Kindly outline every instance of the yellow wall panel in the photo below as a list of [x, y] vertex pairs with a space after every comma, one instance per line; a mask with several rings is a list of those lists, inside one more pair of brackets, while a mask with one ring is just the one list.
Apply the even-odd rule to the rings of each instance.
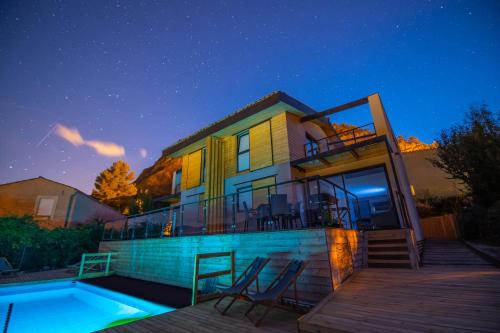
[[183, 191], [187, 189], [188, 170], [188, 156], [190, 155], [184, 155], [182, 158], [182, 170], [181, 187], [181, 191]]
[[194, 152], [187, 155], [187, 173], [186, 188], [192, 188], [201, 185], [201, 179], [202, 149]]
[[249, 129], [250, 149], [250, 170], [255, 170], [269, 166], [273, 164], [272, 144], [271, 139], [271, 128], [270, 123], [271, 122], [267, 121], [253, 127]]

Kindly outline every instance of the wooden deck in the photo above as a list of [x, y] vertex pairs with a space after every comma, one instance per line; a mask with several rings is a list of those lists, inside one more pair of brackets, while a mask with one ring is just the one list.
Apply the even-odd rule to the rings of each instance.
[[298, 321], [301, 332], [452, 332], [500, 332], [500, 270], [488, 267], [459, 267], [441, 266], [425, 268], [417, 271], [400, 269], [365, 269], [355, 275], [334, 294], [329, 296], [312, 311]]
[[63, 269], [49, 270], [45, 271], [33, 272], [20, 272], [16, 274], [12, 274], [8, 275], [0, 276], [0, 284], [20, 283], [31, 282], [52, 280], [61, 279], [76, 278], [76, 272], [65, 268]]
[[250, 306], [245, 302], [237, 302], [227, 316], [222, 316], [212, 307], [213, 301], [200, 304], [106, 330], [105, 333], [130, 332], [193, 332], [197, 333], [216, 332], [297, 332], [298, 326], [301, 332], [474, 332], [500, 332], [500, 270], [490, 267], [442, 267], [423, 268], [417, 271], [409, 269], [365, 269], [353, 276], [333, 294], [329, 296], [311, 311], [300, 319], [298, 314], [280, 309], [272, 311], [260, 328], [255, 328], [242, 313]]
[[[222, 316], [213, 307], [214, 300], [160, 315], [137, 321], [133, 323], [104, 330], [99, 332], [113, 333], [122, 332], [127, 333], [138, 332], [136, 333], [155, 332], [182, 333], [235, 332], [239, 333], [256, 332], [272, 332], [276, 333], [293, 332], [297, 332], [297, 319], [301, 316], [293, 312], [280, 309], [274, 309], [263, 321], [260, 327], [256, 328], [243, 314], [249, 308], [249, 303], [244, 301], [239, 301], [234, 304], [226, 315]], [[258, 308], [255, 313], [251, 313], [253, 318], [262, 313], [263, 308]]]

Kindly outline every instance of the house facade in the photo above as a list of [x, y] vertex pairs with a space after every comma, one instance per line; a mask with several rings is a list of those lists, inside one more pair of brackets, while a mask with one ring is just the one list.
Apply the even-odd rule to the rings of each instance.
[[70, 227], [89, 222], [96, 218], [105, 221], [123, 218], [124, 216], [110, 207], [99, 202], [90, 196], [70, 186], [41, 177], [4, 184], [0, 184], [0, 216], [18, 216], [31, 215], [40, 226], [51, 229], [58, 227]]
[[[223, 233], [230, 230], [251, 231], [267, 227], [282, 228], [284, 224], [269, 226], [266, 216], [285, 216], [289, 227], [300, 225], [306, 227], [318, 225], [370, 230], [407, 228], [411, 230], [417, 242], [423, 240], [418, 217], [401, 153], [379, 95], [374, 94], [352, 102], [317, 112], [303, 103], [281, 92], [274, 92], [219, 121], [170, 146], [163, 151], [164, 156], [182, 159], [182, 167], [175, 171], [172, 187], [182, 207], [179, 211], [174, 212], [173, 224], [182, 224], [182, 231], [196, 233], [200, 231], [195, 229], [201, 224], [203, 233]], [[369, 106], [372, 122], [365, 126], [344, 132], [336, 132], [327, 117], [363, 105]], [[265, 213], [266, 205], [273, 211]]]

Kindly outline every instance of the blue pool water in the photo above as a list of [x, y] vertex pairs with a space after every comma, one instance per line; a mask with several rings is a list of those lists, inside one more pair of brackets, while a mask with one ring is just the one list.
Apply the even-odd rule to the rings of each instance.
[[0, 324], [4, 322], [9, 303], [14, 303], [8, 333], [25, 332], [78, 333], [91, 332], [105, 328], [112, 323], [121, 320], [139, 318], [173, 311], [173, 308], [152, 303], [147, 301], [80, 282], [64, 281], [4, 287], [0, 288]]

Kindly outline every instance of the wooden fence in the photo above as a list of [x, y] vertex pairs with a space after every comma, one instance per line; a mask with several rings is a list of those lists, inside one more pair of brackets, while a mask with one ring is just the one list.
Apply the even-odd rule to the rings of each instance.
[[425, 238], [433, 240], [457, 240], [460, 236], [456, 221], [456, 216], [452, 214], [448, 214], [446, 215], [438, 216], [426, 218], [420, 220], [423, 230]]

